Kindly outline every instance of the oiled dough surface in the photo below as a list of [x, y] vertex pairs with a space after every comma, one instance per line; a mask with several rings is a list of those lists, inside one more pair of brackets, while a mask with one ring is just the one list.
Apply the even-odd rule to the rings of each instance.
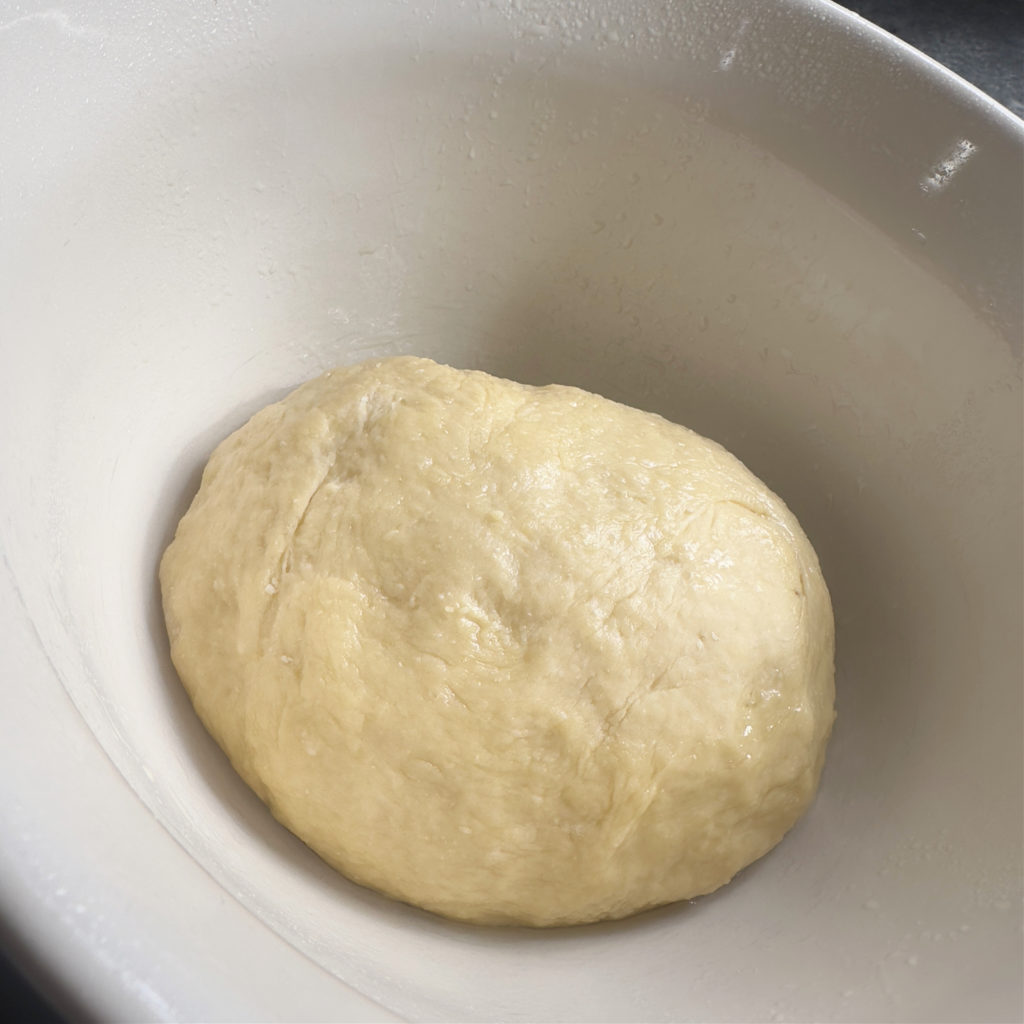
[[265, 409], [218, 447], [160, 568], [173, 660], [200, 716], [241, 773], [283, 823], [351, 879], [445, 915], [474, 921], [549, 925], [614, 917], [714, 890], [777, 843], [813, 799], [833, 718], [833, 622], [829, 597], [811, 546], [784, 504], [724, 449], [677, 425], [575, 389], [530, 387], [417, 359], [397, 358], [334, 370]]

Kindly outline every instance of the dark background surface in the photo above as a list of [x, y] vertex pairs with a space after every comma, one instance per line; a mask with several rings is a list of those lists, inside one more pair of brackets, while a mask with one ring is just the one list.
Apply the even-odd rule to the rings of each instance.
[[[1024, 117], [1024, 0], [848, 0], [845, 6], [921, 50], [986, 92], [1020, 117]], [[5, 942], [9, 955], [0, 954], [0, 1021], [60, 1024], [63, 1020], [26, 980], [14, 962], [17, 958], [17, 943]], [[79, 1018], [64, 998], [61, 1003], [74, 1021]]]
[[843, 5], [927, 54], [995, 98], [1019, 117], [1024, 117], [1024, 0], [844, 0]]

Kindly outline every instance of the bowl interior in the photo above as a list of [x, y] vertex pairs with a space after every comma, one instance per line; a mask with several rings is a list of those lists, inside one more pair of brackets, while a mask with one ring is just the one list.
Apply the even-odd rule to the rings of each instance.
[[[9, 371], [1, 410], [9, 507], [0, 536], [10, 572], [53, 673], [136, 796], [198, 864], [282, 941], [388, 1012], [416, 1019], [933, 1019], [1012, 1015], [1020, 1002], [1021, 352], [1005, 268], [989, 273], [986, 247], [961, 275], [940, 239], [990, 179], [1008, 180], [1006, 129], [975, 110], [970, 128], [1003, 141], [971, 152], [921, 204], [940, 241], [923, 253], [906, 223], [885, 223], [886, 207], [839, 196], [786, 140], [736, 123], [734, 95], [755, 96], [775, 18], [823, 19], [824, 5], [767, 5], [745, 22], [695, 4], [678, 14], [536, 5], [469, 18], [454, 5], [412, 19], [396, 7], [222, 13], [215, 33], [164, 10], [167, 50], [134, 67], [99, 13], [74, 36], [42, 19], [25, 38], [72, 84], [84, 75], [106, 107], [47, 113], [14, 163], [0, 264]], [[348, 884], [281, 828], [240, 782], [195, 717], [169, 663], [154, 569], [213, 446], [259, 407], [333, 364], [409, 352], [530, 382], [568, 382], [662, 414], [726, 444], [788, 502], [817, 546], [837, 614], [837, 722], [818, 802], [781, 846], [716, 895], [617, 924], [547, 932], [478, 929], [445, 922]], [[850, 26], [832, 12], [816, 30], [832, 41]], [[807, 82], [793, 102], [824, 122]], [[104, 46], [115, 49], [112, 71], [95, 66]], [[910, 189], [935, 167], [918, 161]]]

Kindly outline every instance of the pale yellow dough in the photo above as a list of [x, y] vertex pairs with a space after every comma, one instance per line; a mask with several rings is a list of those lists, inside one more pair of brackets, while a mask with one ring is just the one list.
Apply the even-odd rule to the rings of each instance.
[[240, 772], [283, 823], [354, 881], [450, 917], [482, 922], [551, 925], [611, 918], [712, 891], [774, 846], [808, 806], [815, 791], [833, 718], [833, 616], [815, 552], [786, 506], [723, 448], [662, 419], [565, 386], [534, 388], [414, 358], [396, 358], [334, 370], [262, 411], [219, 446], [160, 566], [164, 605], [175, 664], [200, 716]]

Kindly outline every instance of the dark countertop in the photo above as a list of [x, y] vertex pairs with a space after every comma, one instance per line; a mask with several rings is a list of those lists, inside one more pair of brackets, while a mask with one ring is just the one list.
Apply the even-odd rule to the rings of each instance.
[[[1024, 117], [1024, 0], [847, 0], [845, 6], [931, 56], [996, 99], [1019, 117]], [[61, 1024], [61, 1019], [24, 979], [12, 962], [0, 952], [0, 1004], [3, 1020], [39, 1024]]]
[[1019, 117], [1024, 117], [1024, 0], [842, 0], [843, 5], [932, 57], [997, 100]]

